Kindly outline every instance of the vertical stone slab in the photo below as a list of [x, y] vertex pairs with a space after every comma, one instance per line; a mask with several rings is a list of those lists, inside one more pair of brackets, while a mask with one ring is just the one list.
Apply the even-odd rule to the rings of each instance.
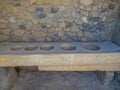
[[17, 77], [17, 73], [15, 69], [13, 68], [0, 68], [0, 90], [11, 90], [11, 89], [13, 86], [15, 82]]
[[97, 77], [103, 85], [108, 86], [109, 86], [110, 83], [113, 78], [114, 74], [114, 72], [96, 72]]

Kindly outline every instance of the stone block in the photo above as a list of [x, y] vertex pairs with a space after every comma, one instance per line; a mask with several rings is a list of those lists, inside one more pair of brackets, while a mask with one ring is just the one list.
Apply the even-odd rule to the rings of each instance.
[[114, 72], [96, 72], [96, 74], [98, 78], [102, 84], [108, 86], [113, 78], [114, 74]]
[[0, 23], [0, 29], [6, 29], [7, 27], [8, 26], [4, 23]]
[[17, 78], [17, 73], [15, 69], [13, 68], [0, 68], [0, 90], [11, 90]]
[[30, 5], [34, 5], [32, 4], [36, 3], [36, 0], [30, 0]]
[[62, 4], [65, 5], [72, 5], [72, 0], [62, 0]]
[[2, 12], [6, 14], [14, 12], [18, 9], [17, 8], [11, 5], [8, 5], [4, 7], [2, 11]]
[[44, 3], [44, 0], [36, 0], [36, 4], [41, 5], [45, 4]]
[[61, 5], [62, 3], [62, 1], [60, 0], [53, 0], [53, 5], [58, 6], [56, 5]]
[[87, 5], [85, 6], [92, 4], [93, 2], [93, 0], [82, 0], [80, 1], [83, 5]]

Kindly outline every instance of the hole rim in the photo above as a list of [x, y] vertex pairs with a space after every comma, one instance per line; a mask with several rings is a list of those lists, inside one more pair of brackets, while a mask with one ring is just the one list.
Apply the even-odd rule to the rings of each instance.
[[92, 44], [86, 44], [82, 45], [82, 48], [86, 50], [93, 51], [100, 51], [101, 49], [102, 48], [98, 45]]
[[52, 45], [44, 44], [46, 45], [41, 45], [40, 48], [40, 50], [47, 51], [53, 50], [54, 48], [54, 46]]
[[23, 46], [19, 45], [18, 45], [11, 47], [12, 52], [13, 51], [17, 51], [23, 49]]
[[30, 46], [26, 46], [24, 49], [24, 50], [29, 51], [37, 50], [38, 46], [34, 45], [28, 45]]
[[75, 45], [71, 44], [61, 44], [59, 47], [59, 49], [66, 51], [73, 51], [77, 49], [77, 47]]

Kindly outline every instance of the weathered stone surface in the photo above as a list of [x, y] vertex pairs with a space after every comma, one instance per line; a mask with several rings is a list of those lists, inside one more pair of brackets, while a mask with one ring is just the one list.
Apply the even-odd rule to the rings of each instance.
[[8, 26], [4, 23], [0, 23], [0, 29], [6, 29], [7, 27]]
[[80, 2], [85, 5], [87, 5], [85, 6], [89, 5], [93, 3], [93, 0], [81, 0]]
[[73, 26], [73, 22], [65, 22], [65, 27], [68, 28], [72, 27]]
[[89, 32], [84, 32], [84, 36], [89, 39], [91, 39], [93, 36], [93, 34]]
[[8, 35], [0, 34], [0, 42], [8, 41], [9, 40], [9, 36]]
[[32, 4], [36, 3], [36, 0], [30, 0], [30, 5], [34, 5]]
[[32, 34], [34, 38], [35, 37], [37, 39], [46, 37], [47, 33], [34, 31]]
[[24, 25], [19, 25], [19, 28], [23, 30], [26, 30], [26, 26]]
[[51, 12], [53, 13], [57, 13], [59, 10], [59, 8], [51, 7]]
[[114, 76], [114, 72], [96, 72], [96, 74], [101, 83], [106, 86], [107, 89], [112, 80]]
[[84, 23], [88, 23], [87, 17], [83, 17], [81, 18]]
[[80, 19], [76, 19], [75, 22], [76, 24], [81, 25], [82, 25], [82, 20]]
[[53, 0], [53, 4], [56, 5], [56, 6], [61, 4], [63, 2], [60, 0]]
[[14, 32], [16, 34], [14, 35], [21, 36], [24, 34], [24, 30], [17, 30]]
[[63, 35], [64, 37], [64, 31], [59, 31], [58, 34], [58, 36], [62, 37]]
[[0, 89], [3, 90], [8, 90], [12, 89], [13, 86], [17, 78], [17, 73], [14, 68], [7, 68], [9, 69], [5, 68], [0, 68], [0, 77], [1, 75], [0, 80]]
[[6, 29], [2, 30], [2, 33], [8, 35], [10, 34], [10, 29]]
[[42, 7], [37, 7], [36, 10], [37, 13], [39, 14], [43, 12], [44, 12], [44, 8]]
[[4, 8], [3, 8], [2, 12], [6, 14], [14, 12], [18, 9], [17, 8], [11, 5], [8, 5]]
[[83, 37], [83, 32], [82, 31], [78, 31], [77, 34], [78, 37]]
[[9, 20], [10, 23], [16, 23], [16, 21], [15, 17], [10, 17]]
[[8, 23], [8, 21], [3, 19], [2, 19], [1, 18], [0, 23]]
[[40, 19], [45, 18], [47, 16], [46, 13], [40, 13], [39, 16]]
[[59, 25], [60, 28], [65, 28], [65, 22], [60, 22]]
[[34, 24], [38, 24], [40, 22], [38, 20], [34, 19], [32, 19], [32, 23]]

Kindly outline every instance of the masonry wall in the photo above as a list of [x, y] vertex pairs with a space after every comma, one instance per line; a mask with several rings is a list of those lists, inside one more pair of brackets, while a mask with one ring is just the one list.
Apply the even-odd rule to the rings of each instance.
[[118, 13], [119, 11], [118, 16], [116, 28], [113, 33], [113, 40], [116, 44], [120, 45], [120, 0], [119, 3], [119, 9]]
[[0, 0], [0, 42], [38, 42], [45, 41], [49, 42], [54, 41], [107, 41], [111, 40], [112, 36], [112, 33], [115, 29], [116, 24], [117, 20], [116, 20], [118, 13], [117, 8], [118, 10], [118, 5], [117, 0]]

